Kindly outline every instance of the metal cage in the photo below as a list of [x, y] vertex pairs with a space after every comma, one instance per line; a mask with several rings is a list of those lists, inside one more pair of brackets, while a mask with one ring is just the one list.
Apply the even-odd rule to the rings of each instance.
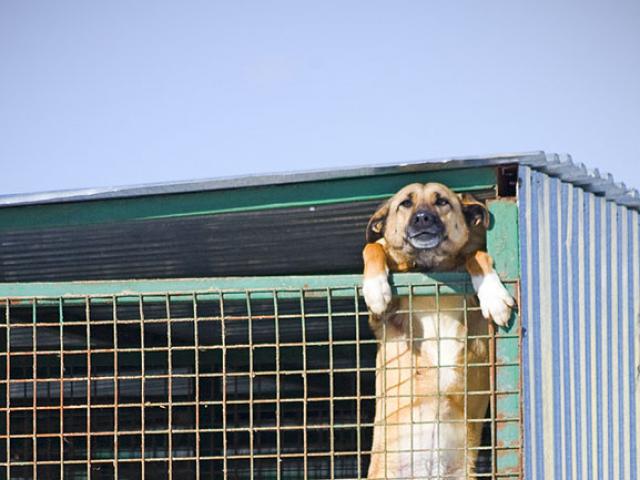
[[[85, 479], [194, 478], [266, 479], [271, 478], [365, 478], [368, 466], [375, 407], [376, 340], [372, 336], [356, 275], [320, 278], [261, 279], [262, 286], [239, 285], [234, 288], [194, 288], [193, 282], [148, 282], [144, 285], [109, 283], [91, 285], [92, 294], [76, 292], [68, 284], [63, 295], [35, 295], [1, 300], [4, 321], [0, 333], [7, 352], [2, 357], [2, 396], [6, 403], [2, 417], [2, 467], [7, 478]], [[492, 329], [487, 339], [491, 347], [491, 403], [486, 419], [468, 419], [486, 424], [477, 478], [502, 478], [514, 476], [520, 454], [518, 331], [497, 333]], [[395, 291], [401, 295], [445, 295], [472, 290], [464, 274], [449, 274], [442, 279], [413, 274], [395, 275]], [[197, 281], [216, 285], [216, 279]], [[465, 312], [474, 309], [464, 301]]]
[[[0, 197], [0, 479], [66, 479], [365, 478], [370, 460], [375, 407], [376, 341], [369, 328], [366, 309], [360, 296], [363, 236], [367, 221], [377, 204], [410, 182], [441, 182], [458, 192], [468, 192], [487, 202], [492, 218], [486, 242], [498, 273], [520, 305], [508, 329], [490, 327], [483, 339], [490, 348], [489, 362], [489, 407], [484, 418], [467, 418], [484, 426], [476, 477], [509, 479], [534, 478], [639, 478], [640, 422], [636, 422], [640, 401], [637, 391], [640, 343], [640, 193], [556, 154], [530, 153], [334, 171]], [[469, 276], [454, 272], [436, 275], [409, 273], [392, 275], [394, 294], [410, 298], [470, 295]], [[460, 307], [466, 315], [476, 313], [466, 300]], [[463, 389], [463, 401], [478, 393]]]

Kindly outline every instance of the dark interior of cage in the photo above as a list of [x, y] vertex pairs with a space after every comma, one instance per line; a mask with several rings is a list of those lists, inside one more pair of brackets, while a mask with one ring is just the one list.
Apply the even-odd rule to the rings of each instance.
[[[225, 466], [228, 478], [365, 478], [368, 467], [375, 409], [375, 358], [377, 346], [369, 327], [367, 309], [360, 297], [334, 298], [322, 291], [301, 294], [277, 292], [238, 293], [227, 297], [183, 296], [79, 299], [10, 307], [9, 369], [2, 365], [12, 380], [25, 379], [24, 383], [10, 383], [10, 408], [36, 407], [11, 411], [11, 434], [64, 433], [64, 446], [55, 435], [34, 444], [28, 436], [11, 442], [12, 461], [49, 460], [64, 461], [114, 459], [123, 461], [120, 478], [136, 478], [143, 459], [147, 474], [173, 468], [175, 473], [194, 474], [197, 462], [201, 474], [220, 479]], [[477, 473], [491, 472], [491, 449], [482, 449], [479, 455]], [[106, 465], [92, 466], [91, 478], [112, 478]], [[85, 478], [83, 466], [70, 465], [65, 478]], [[483, 446], [491, 445], [491, 432], [486, 421], [483, 432]]]

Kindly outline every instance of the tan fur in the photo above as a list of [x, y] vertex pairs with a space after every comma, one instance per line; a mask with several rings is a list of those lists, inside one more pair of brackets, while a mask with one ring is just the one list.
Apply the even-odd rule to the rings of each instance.
[[[380, 343], [377, 355], [376, 392], [376, 411], [369, 479], [430, 478], [435, 474], [467, 479], [467, 474], [474, 471], [482, 424], [489, 398], [487, 394], [465, 395], [465, 392], [481, 392], [489, 390], [489, 372], [486, 364], [489, 359], [486, 339], [467, 340], [467, 336], [487, 335], [487, 322], [478, 311], [469, 312], [465, 321], [464, 314], [465, 307], [478, 306], [474, 296], [440, 296], [438, 300], [434, 297], [414, 296], [411, 306], [407, 297], [400, 297], [383, 316], [371, 315], [370, 324]], [[485, 266], [492, 267], [491, 257], [482, 251], [489, 216], [484, 206], [471, 197], [460, 197], [442, 184], [409, 184], [381, 206], [368, 223], [367, 243], [363, 254], [365, 265], [365, 279], [390, 271], [424, 270], [437, 271], [454, 269], [466, 265], [471, 274], [485, 273]], [[405, 239], [405, 230], [416, 209], [426, 209], [436, 213], [446, 228], [446, 238], [441, 244], [427, 252], [415, 250]], [[447, 199], [447, 205], [436, 205], [440, 197]], [[401, 203], [411, 199], [411, 208]]]
[[365, 246], [363, 253], [364, 265], [365, 267], [364, 276], [368, 278], [387, 273], [386, 258], [384, 248], [380, 243], [370, 243]]
[[[433, 314], [437, 309], [434, 297], [414, 297], [411, 309], [415, 312], [411, 318], [402, 312], [385, 322], [372, 322], [377, 338], [381, 341], [376, 360], [376, 411], [369, 479], [430, 478], [415, 466], [441, 455], [451, 457], [446, 471], [439, 471], [443, 475], [461, 475], [456, 478], [466, 478], [466, 471], [474, 472], [482, 425], [489, 399], [487, 394], [467, 395], [465, 414], [465, 383], [468, 392], [486, 392], [489, 388], [489, 371], [485, 364], [489, 361], [486, 339], [466, 340], [466, 336], [487, 335], [487, 323], [477, 311], [468, 313], [468, 329], [464, 328], [464, 298], [459, 296], [441, 296], [439, 302], [440, 316]], [[440, 429], [438, 443], [440, 449], [429, 450], [430, 445], [422, 445], [419, 432], [421, 422], [428, 426], [437, 422]], [[430, 358], [452, 347], [460, 350], [454, 361], [439, 365]], [[438, 340], [438, 335], [424, 335], [423, 322], [430, 322], [448, 333]], [[409, 311], [409, 300], [404, 296], [397, 305], [397, 312]], [[458, 381], [443, 386], [442, 374], [453, 377]], [[467, 368], [465, 377], [464, 342], [467, 350], [466, 360]], [[431, 356], [424, 353], [428, 350]]]
[[[451, 270], [463, 265], [468, 255], [484, 247], [485, 236], [488, 214], [482, 205], [470, 195], [458, 196], [444, 185], [436, 183], [420, 184], [415, 183], [403, 188], [379, 208], [370, 219], [367, 234], [367, 243], [379, 241], [384, 247], [388, 266], [391, 271], [404, 271], [397, 267], [402, 266], [408, 270], [418, 270], [440, 271]], [[447, 239], [437, 248], [427, 253], [417, 252], [406, 242], [405, 229], [411, 217], [420, 208], [425, 208], [436, 213], [447, 228]], [[470, 225], [465, 217], [465, 208], [480, 206], [484, 213], [480, 219], [476, 214]], [[450, 205], [439, 206], [435, 203], [438, 198], [446, 198]], [[402, 207], [401, 203], [409, 198], [413, 205], [409, 208]]]
[[466, 268], [470, 275], [476, 276], [481, 275], [485, 275], [489, 273], [493, 270], [493, 260], [490, 255], [486, 252], [482, 251], [477, 251], [467, 257], [465, 264]]

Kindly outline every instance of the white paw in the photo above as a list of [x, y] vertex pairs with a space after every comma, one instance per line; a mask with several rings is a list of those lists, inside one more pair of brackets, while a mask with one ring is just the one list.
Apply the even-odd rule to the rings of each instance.
[[498, 326], [507, 327], [512, 310], [515, 305], [515, 301], [502, 283], [496, 272], [493, 272], [487, 275], [472, 276], [472, 282], [477, 293], [482, 313], [485, 318], [493, 320]]
[[386, 274], [381, 274], [371, 278], [365, 278], [363, 282], [363, 295], [366, 303], [371, 312], [377, 315], [383, 314], [386, 310], [392, 298], [392, 293]]

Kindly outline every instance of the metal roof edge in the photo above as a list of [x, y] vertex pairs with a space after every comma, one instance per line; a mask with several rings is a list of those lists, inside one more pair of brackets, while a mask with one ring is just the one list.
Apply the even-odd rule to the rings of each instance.
[[469, 168], [527, 161], [534, 162], [543, 157], [544, 152], [527, 152], [484, 156], [476, 156], [454, 157], [401, 163], [373, 165], [340, 169], [330, 169], [262, 174], [195, 180], [123, 186], [87, 188], [45, 192], [0, 195], [0, 208], [23, 205], [74, 202], [171, 194], [187, 193], [230, 189], [317, 181], [338, 180], [338, 179], [412, 172], [460, 168]]
[[307, 182], [336, 180], [349, 178], [435, 170], [492, 166], [517, 163], [578, 186], [588, 191], [602, 196], [620, 205], [640, 210], [640, 194], [637, 189], [629, 188], [623, 183], [617, 183], [610, 174], [601, 174], [598, 169], [589, 170], [583, 163], [575, 164], [569, 154], [548, 154], [542, 151], [514, 153], [484, 156], [451, 157], [440, 159], [393, 164], [374, 165], [341, 169], [328, 169], [308, 171], [250, 175], [244, 176], [115, 187], [93, 188], [21, 194], [0, 195], [0, 208], [40, 204], [79, 202], [198, 192]]
[[601, 174], [598, 169], [588, 169], [583, 163], [575, 164], [569, 154], [545, 154], [545, 159], [542, 163], [537, 161], [532, 163], [525, 160], [519, 163], [529, 166], [533, 169], [580, 187], [585, 190], [604, 197], [608, 200], [629, 208], [640, 210], [640, 192], [636, 189], [627, 187], [624, 183], [616, 182], [611, 174]]

